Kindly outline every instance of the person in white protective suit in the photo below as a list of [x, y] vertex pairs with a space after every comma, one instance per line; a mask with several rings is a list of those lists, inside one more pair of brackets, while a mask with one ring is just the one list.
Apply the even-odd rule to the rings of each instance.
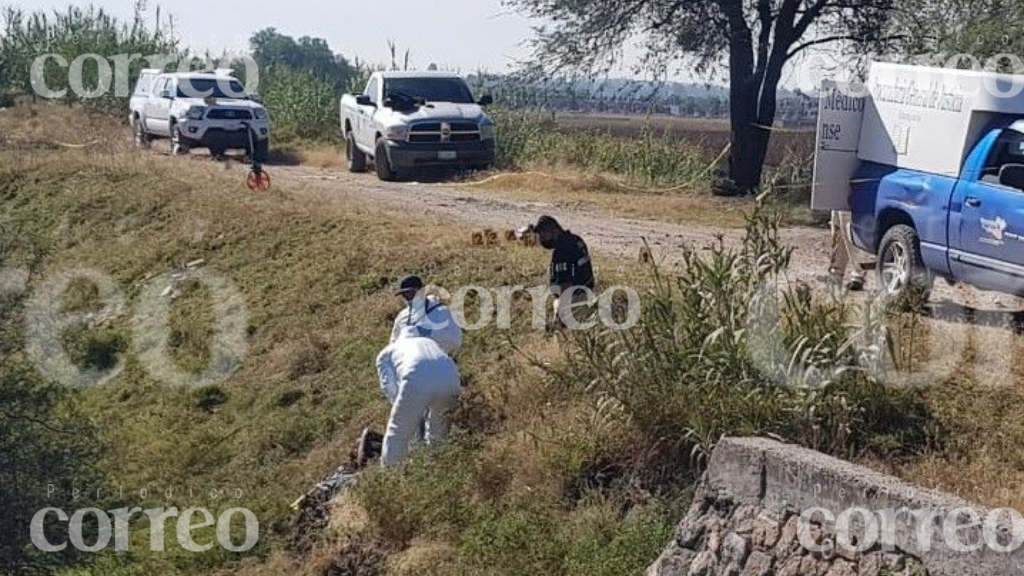
[[[403, 328], [416, 327], [421, 335], [434, 340], [446, 354], [452, 354], [462, 345], [462, 330], [455, 321], [448, 307], [444, 305], [436, 295], [426, 294], [422, 280], [416, 276], [407, 276], [401, 280], [396, 292], [407, 304], [394, 320], [390, 344], [395, 343]], [[393, 403], [396, 392], [392, 384], [395, 380], [382, 369], [383, 350], [377, 358], [378, 375], [383, 394]]]
[[403, 460], [407, 454], [411, 444], [423, 429], [427, 444], [436, 444], [444, 439], [448, 432], [448, 412], [456, 406], [460, 390], [460, 376], [455, 363], [433, 339], [422, 336], [416, 326], [408, 326], [401, 329], [397, 338], [381, 354], [379, 360], [387, 377], [394, 379], [393, 385], [395, 390], [391, 412], [383, 443], [382, 462], [383, 467], [392, 466]]

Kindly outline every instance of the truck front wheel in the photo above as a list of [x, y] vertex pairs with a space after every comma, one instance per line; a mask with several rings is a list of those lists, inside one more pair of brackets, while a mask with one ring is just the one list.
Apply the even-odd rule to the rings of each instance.
[[397, 180], [397, 174], [392, 168], [388, 159], [386, 141], [382, 138], [377, 140], [375, 149], [374, 162], [378, 178], [383, 181], [393, 181]]
[[879, 246], [877, 268], [878, 277], [882, 288], [890, 297], [898, 297], [906, 295], [915, 295], [927, 301], [932, 285], [932, 277], [924, 265], [921, 254], [919, 237], [915, 229], [908, 225], [900, 224], [892, 227], [885, 234]]
[[346, 139], [346, 154], [349, 172], [360, 173], [366, 170], [366, 154], [360, 150], [356, 144], [354, 135], [351, 131]]
[[180, 128], [177, 123], [173, 123], [171, 127], [171, 151], [172, 155], [184, 155], [189, 153], [189, 146], [186, 140], [182, 134]]
[[149, 148], [151, 141], [151, 136], [146, 131], [141, 117], [135, 117], [133, 122], [134, 132], [134, 140], [136, 148]]

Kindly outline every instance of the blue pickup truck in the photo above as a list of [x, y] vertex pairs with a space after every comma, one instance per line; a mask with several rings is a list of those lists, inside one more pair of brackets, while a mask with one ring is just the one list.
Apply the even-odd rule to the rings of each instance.
[[851, 184], [850, 206], [853, 216], [852, 234], [854, 243], [877, 256], [879, 278], [883, 289], [896, 295], [913, 284], [927, 294], [935, 277], [965, 283], [984, 289], [1024, 296], [1024, 120], [1008, 117], [998, 118], [981, 131], [981, 137], [967, 156], [958, 175], [941, 175], [872, 162], [861, 162]]
[[812, 207], [821, 210], [848, 210], [853, 214], [849, 237], [856, 246], [877, 256], [878, 277], [882, 289], [894, 296], [913, 286], [927, 294], [937, 278], [968, 284], [983, 289], [1024, 296], [1024, 76], [873, 62], [866, 84], [827, 81], [822, 85]]

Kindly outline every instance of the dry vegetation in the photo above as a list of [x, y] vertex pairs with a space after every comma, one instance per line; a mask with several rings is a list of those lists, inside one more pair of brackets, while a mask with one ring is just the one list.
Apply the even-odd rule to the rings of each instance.
[[[547, 254], [519, 246], [471, 247], [468, 232], [366, 204], [303, 205], [286, 186], [255, 196], [242, 186], [242, 165], [132, 151], [126, 130], [78, 110], [27, 107], [0, 112], [0, 195], [3, 267], [30, 267], [33, 287], [56, 270], [87, 267], [112, 276], [131, 300], [146, 282], [196, 259], [233, 280], [248, 304], [249, 353], [240, 370], [222, 384], [197, 390], [178, 390], [153, 380], [132, 356], [127, 317], [66, 336], [85, 366], [126, 357], [125, 371], [117, 380], [69, 399], [94, 421], [105, 449], [100, 466], [109, 485], [151, 489], [148, 498], [131, 505], [249, 507], [261, 518], [262, 543], [247, 555], [146, 552], [147, 524], [134, 529], [132, 555], [105, 554], [67, 574], [117, 576], [152, 574], [335, 575], [621, 575], [640, 572], [670, 537], [703, 457], [722, 434], [769, 433], [889, 470], [925, 485], [952, 488], [984, 503], [1006, 505], [1000, 490], [1013, 491], [1008, 505], [1023, 507], [1024, 461], [1015, 449], [1024, 439], [1018, 336], [996, 353], [1013, 355], [1015, 381], [1000, 389], [981, 388], [966, 368], [931, 386], [893, 390], [856, 371], [845, 371], [826, 387], [805, 389], [775, 383], [747, 346], [745, 318], [757, 306], [777, 306], [783, 320], [769, 328], [790, 368], [847, 366], [871, 349], [844, 347], [857, 333], [850, 312], [830, 302], [791, 294], [774, 303], [761, 300], [754, 287], [789, 256], [775, 241], [773, 220], [764, 214], [748, 221], [749, 238], [742, 252], [717, 249], [687, 255], [676, 279], [637, 267], [629, 281], [644, 292], [644, 318], [636, 332], [595, 331], [564, 340], [529, 330], [526, 299], [516, 300], [513, 330], [486, 329], [470, 333], [458, 359], [467, 383], [454, 438], [443, 450], [421, 451], [397, 471], [370, 470], [356, 489], [336, 500], [333, 526], [302, 556], [288, 551], [293, 519], [287, 503], [344, 460], [363, 425], [383, 423], [387, 408], [376, 389], [373, 359], [387, 335], [397, 304], [386, 288], [401, 274], [420, 271], [442, 287], [543, 283]], [[208, 293], [187, 285], [172, 306], [173, 351], [179, 367], [196, 371], [207, 364], [203, 342], [209, 334]], [[25, 364], [17, 328], [0, 331], [4, 365]], [[64, 301], [65, 312], [95, 307], [95, 290], [76, 284]], [[914, 317], [897, 314], [888, 320], [900, 346], [907, 344]], [[242, 489], [239, 502], [226, 502], [207, 495], [209, 488]], [[72, 148], [77, 134], [99, 135], [104, 144]], [[980, 343], [959, 360], [966, 367], [992, 347]], [[20, 307], [2, 308], [4, 326], [18, 326]], [[929, 340], [899, 353], [903, 360], [927, 353]], [[195, 487], [197, 494], [161, 495], [166, 486]], [[571, 191], [586, 201], [586, 188]]]
[[[563, 130], [583, 132], [600, 131], [623, 137], [640, 138], [646, 130], [667, 134], [675, 139], [699, 144], [707, 152], [715, 156], [730, 142], [730, 125], [729, 120], [657, 116], [640, 119], [634, 116], [602, 115], [558, 114], [557, 123]], [[768, 166], [779, 166], [785, 164], [789, 155], [793, 154], [805, 157], [813, 154], [815, 132], [814, 128], [797, 128], [793, 129], [778, 127], [773, 133], [773, 140], [767, 161]]]
[[[501, 189], [523, 199], [575, 203], [604, 212], [633, 218], [697, 223], [741, 229], [744, 224], [742, 209], [750, 207], [749, 200], [732, 202], [711, 196], [714, 191], [721, 189], [728, 162], [729, 131], [722, 122], [668, 117], [633, 118], [609, 116], [553, 115], [538, 112], [498, 111], [495, 115], [500, 127], [498, 133], [499, 165], [509, 171], [496, 180], [483, 175], [482, 190]], [[821, 224], [824, 217], [808, 210], [813, 152], [813, 132], [782, 130], [775, 131], [765, 177], [789, 224]]]
[[[204, 157], [171, 158], [160, 147], [142, 155], [131, 149], [129, 135], [106, 118], [84, 116], [81, 110], [25, 107], [0, 113], [0, 172], [5, 238], [4, 267], [29, 267], [35, 280], [66, 268], [93, 268], [111, 276], [131, 299], [144, 282], [197, 259], [231, 279], [245, 297], [249, 312], [249, 353], [241, 369], [223, 384], [198, 390], [175, 389], [155, 381], [129, 355], [124, 374], [111, 384], [84, 392], [76, 400], [96, 423], [110, 452], [102, 465], [110, 485], [149, 489], [150, 499], [132, 505], [208, 506], [215, 514], [227, 505], [205, 494], [212, 488], [244, 491], [240, 503], [259, 515], [264, 538], [240, 569], [279, 574], [262, 561], [283, 553], [283, 543], [291, 533], [288, 503], [345, 460], [363, 425], [383, 426], [388, 412], [377, 390], [373, 359], [390, 332], [390, 320], [400, 307], [388, 289], [402, 273], [420, 272], [441, 286], [541, 284], [546, 276], [546, 253], [522, 247], [471, 248], [468, 231], [442, 227], [372, 206], [348, 206], [330, 213], [294, 202], [283, 188], [261, 197], [243, 188], [243, 167], [233, 163], [217, 164]], [[558, 501], [558, 487], [579, 471], [567, 464], [550, 471], [542, 461], [530, 466], [536, 441], [555, 443], [559, 435], [578, 436], [581, 424], [553, 401], [547, 377], [513, 349], [506, 335], [492, 328], [470, 334], [458, 360], [468, 384], [465, 405], [457, 418], [463, 432], [511, 430], [493, 448], [524, 463], [516, 490], [542, 489]], [[232, 554], [146, 553], [147, 526], [132, 535], [140, 550], [131, 557], [101, 556], [90, 574], [199, 573], [235, 566]], [[203, 291], [186, 287], [172, 306], [172, 341], [179, 368], [194, 369], [206, 366], [204, 341], [210, 321]], [[76, 331], [68, 337], [71, 345], [117, 359], [131, 338], [125, 317], [101, 329]], [[558, 343], [528, 328], [529, 300], [516, 300], [514, 343], [540, 358], [558, 356]], [[657, 549], [673, 517], [654, 513], [613, 519], [618, 527], [646, 521], [657, 534], [623, 561], [642, 562]], [[69, 147], [69, 126], [87, 122], [103, 146]], [[96, 306], [87, 284], [68, 295], [65, 312]], [[159, 496], [169, 486], [197, 488], [195, 499], [177, 492], [171, 500]], [[474, 465], [468, 464], [452, 481], [475, 481]], [[301, 559], [304, 573], [319, 574], [316, 561]], [[330, 544], [316, 555], [329, 562], [334, 558]], [[476, 447], [461, 457], [472, 463], [481, 455]], [[569, 463], [588, 459], [584, 446], [580, 451]], [[496, 477], [481, 461], [481, 477]], [[4, 361], [26, 362], [20, 352]], [[376, 546], [398, 545], [373, 538]]]

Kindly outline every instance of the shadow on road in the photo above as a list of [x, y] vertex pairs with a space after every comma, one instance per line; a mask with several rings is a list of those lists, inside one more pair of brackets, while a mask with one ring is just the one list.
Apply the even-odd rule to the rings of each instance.
[[929, 304], [925, 309], [925, 316], [932, 319], [945, 322], [1004, 329], [1009, 329], [1016, 335], [1024, 335], [1024, 311], [1016, 310], [992, 308], [986, 309], [976, 308], [947, 299]]

